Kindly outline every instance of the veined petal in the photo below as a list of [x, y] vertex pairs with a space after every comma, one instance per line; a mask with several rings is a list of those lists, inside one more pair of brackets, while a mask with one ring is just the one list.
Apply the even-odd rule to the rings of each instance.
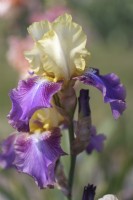
[[[59, 80], [63, 80], [67, 81], [72, 77], [81, 74], [85, 69], [87, 59], [89, 55], [89, 52], [85, 49], [87, 39], [86, 36], [82, 30], [82, 27], [72, 21], [72, 17], [70, 15], [66, 14], [65, 15], [58, 17], [54, 22], [50, 23], [46, 21], [33, 23], [34, 24], [29, 27], [29, 32], [33, 37], [36, 42], [35, 43], [35, 48], [40, 49], [38, 50], [29, 52], [26, 56], [28, 61], [34, 66], [35, 66], [34, 61], [34, 52], [39, 52], [40, 56], [37, 56], [36, 62], [39, 57], [38, 63], [36, 63], [37, 69], [35, 73], [39, 74], [43, 74], [42, 69], [42, 65], [43, 67], [44, 73], [51, 76], [56, 79]], [[40, 66], [40, 70], [38, 71], [38, 66]]]
[[13, 167], [13, 162], [15, 158], [14, 145], [15, 140], [16, 138], [16, 134], [11, 134], [13, 135], [10, 135], [7, 139], [2, 142], [2, 147], [1, 145], [2, 152], [0, 154], [0, 167], [4, 168]]
[[61, 89], [61, 83], [56, 83], [45, 80], [37, 77], [33, 77], [25, 81], [23, 80], [19, 82], [18, 87], [17, 89], [13, 89], [10, 93], [10, 97], [12, 102], [12, 108], [8, 116], [9, 122], [11, 125], [19, 131], [28, 132], [29, 130], [29, 120], [35, 111], [42, 108], [46, 108], [51, 107], [51, 99], [54, 94]]
[[99, 152], [100, 152], [104, 149], [103, 148], [104, 143], [103, 143], [106, 138], [105, 135], [101, 134], [98, 134], [97, 136], [96, 131], [96, 129], [93, 125], [90, 130], [91, 135], [90, 133], [90, 139], [88, 147], [86, 149], [87, 153], [90, 154], [91, 154], [93, 150], [95, 150]]
[[119, 77], [115, 74], [113, 73], [105, 75], [101, 75], [99, 74], [99, 70], [93, 68], [87, 72], [83, 75], [76, 78], [85, 84], [94, 86], [102, 92], [104, 98], [104, 102], [106, 103], [110, 103], [111, 108], [114, 118], [117, 119], [123, 112], [126, 108], [125, 97], [126, 99], [126, 92], [124, 87], [120, 82], [120, 81]]
[[55, 177], [54, 172], [56, 162], [59, 158], [61, 156], [66, 154], [63, 151], [60, 146], [60, 140], [61, 136], [60, 131], [61, 130], [57, 129], [52, 132], [45, 132], [41, 134], [36, 133], [31, 135], [24, 133], [19, 134], [15, 143], [15, 151], [16, 155], [15, 159], [14, 164], [17, 168], [19, 172], [23, 172], [33, 177], [35, 181], [41, 189], [42, 188], [50, 187], [54, 186], [55, 181]]

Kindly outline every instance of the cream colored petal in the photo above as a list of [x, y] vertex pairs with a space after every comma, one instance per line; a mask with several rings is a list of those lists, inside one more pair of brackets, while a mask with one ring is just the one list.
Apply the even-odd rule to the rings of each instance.
[[109, 195], [106, 195], [99, 199], [97, 200], [118, 200], [116, 196], [108, 194]]
[[30, 51], [26, 51], [25, 53], [25, 57], [29, 63], [31, 67], [31, 71], [32, 69], [35, 73], [40, 74], [44, 73], [43, 66], [43, 59], [44, 55], [42, 54], [45, 54], [41, 51], [41, 47], [38, 46], [40, 45], [36, 43], [34, 46], [34, 48]]
[[61, 45], [60, 41], [56, 33], [52, 30], [48, 32], [47, 32], [42, 39], [37, 42], [41, 45], [45, 55], [46, 55], [44, 59], [45, 59], [44, 65], [43, 66], [45, 71], [49, 73], [53, 73], [56, 78], [59, 79], [63, 78], [65, 75], [65, 79], [70, 79], [70, 76], [67, 63], [67, 59], [66, 58], [63, 50], [64, 50]]
[[40, 73], [44, 73], [51, 76], [57, 80], [63, 80], [68, 81], [71, 77], [82, 74], [85, 69], [87, 60], [89, 56], [89, 52], [86, 49], [86, 36], [82, 30], [81, 26], [77, 24], [72, 22], [72, 17], [66, 14], [58, 18], [52, 23], [51, 24], [46, 21], [42, 22], [35, 23], [29, 27], [29, 31], [32, 36], [36, 42], [35, 48], [37, 48], [27, 54], [27, 56], [28, 60], [33, 67], [37, 68], [36, 72], [42, 74]]
[[44, 70], [48, 72], [49, 73], [53, 73], [57, 80], [62, 78], [62, 76], [65, 80], [69, 80], [72, 76], [77, 74], [85, 69], [86, 62], [85, 61], [85, 56], [89, 55], [88, 51], [85, 49], [86, 43], [86, 37], [82, 30], [82, 28], [78, 25], [72, 22], [72, 20], [71, 16], [66, 14], [66, 15], [60, 17], [55, 21], [53, 22], [52, 26], [52, 30], [48, 32], [43, 36], [41, 40], [38, 41], [40, 45], [42, 45], [44, 51], [45, 57]]
[[[76, 71], [79, 70], [83, 71], [85, 69], [85, 65], [86, 61], [84, 57], [89, 56], [89, 52], [85, 49], [87, 39], [82, 29], [82, 27], [72, 21], [72, 17], [69, 15], [65, 14], [65, 15], [59, 17], [53, 24], [53, 28], [57, 34], [61, 44], [62, 48], [64, 52], [65, 57], [67, 61], [67, 65], [69, 72], [71, 75], [75, 74]], [[80, 62], [78, 61], [76, 60], [80, 60]]]
[[53, 23], [63, 23], [67, 21], [72, 21], [72, 16], [69, 14], [65, 13], [65, 14], [60, 16], [55, 19]]
[[[88, 55], [90, 55], [86, 49], [82, 50], [84, 51], [75, 54], [74, 59], [74, 63], [76, 67], [77, 71], [77, 76], [79, 71], [79, 76], [85, 69], [85, 68], [89, 67], [87, 66], [88, 64]], [[86, 54], [87, 56], [85, 59]]]
[[30, 27], [29, 25], [28, 31], [29, 33], [35, 41], [36, 41], [42, 38], [45, 33], [50, 30], [51, 30], [51, 23], [47, 21], [43, 21], [39, 22], [34, 22]]

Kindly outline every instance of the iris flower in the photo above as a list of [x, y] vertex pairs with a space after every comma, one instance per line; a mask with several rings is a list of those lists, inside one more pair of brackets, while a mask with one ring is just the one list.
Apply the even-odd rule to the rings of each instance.
[[[1, 165], [6, 167], [9, 166], [15, 166], [19, 172], [23, 172], [32, 176], [41, 188], [54, 186], [55, 180], [54, 172], [56, 163], [60, 156], [65, 154], [61, 148], [60, 144], [61, 132], [61, 124], [64, 125], [66, 116], [71, 120], [72, 118], [72, 113], [75, 107], [76, 103], [75, 99], [77, 98], [74, 91], [74, 86], [76, 82], [81, 82], [89, 86], [93, 86], [101, 92], [105, 103], [109, 103], [114, 117], [116, 119], [122, 114], [126, 107], [125, 104], [125, 90], [117, 75], [113, 74], [101, 75], [98, 69], [87, 68], [90, 54], [86, 48], [87, 37], [80, 26], [72, 21], [72, 16], [65, 14], [52, 22], [47, 21], [35, 22], [28, 29], [29, 33], [32, 37], [34, 42], [34, 47], [30, 51], [26, 52], [26, 58], [31, 66], [29, 76], [26, 80], [19, 80], [18, 87], [12, 90], [9, 95], [12, 102], [12, 108], [8, 116], [9, 122], [16, 130], [16, 133], [8, 137], [8, 138], [3, 144], [2, 148], [3, 152], [0, 157]], [[72, 101], [65, 101], [68, 97], [73, 98]]]
[[36, 22], [31, 25], [28, 30], [34, 40], [34, 48], [30, 51], [26, 53], [26, 57], [31, 65], [31, 69], [34, 73], [34, 76], [29, 78], [28, 80], [20, 81], [17, 89], [13, 89], [10, 93], [10, 97], [12, 102], [12, 109], [9, 115], [9, 122], [17, 129], [21, 131], [27, 130], [29, 124], [29, 120], [34, 112], [39, 109], [51, 107], [50, 101], [54, 95], [61, 91], [65, 92], [65, 90], [72, 79], [78, 80], [85, 84], [94, 86], [95, 87], [102, 92], [105, 103], [110, 103], [111, 109], [113, 113], [114, 118], [118, 118], [122, 113], [125, 109], [125, 95], [126, 97], [124, 86], [120, 82], [118, 76], [112, 73], [105, 75], [100, 75], [99, 70], [95, 69], [87, 69], [87, 62], [89, 55], [89, 53], [86, 48], [86, 36], [79, 25], [73, 22], [72, 21], [72, 17], [66, 14], [56, 19], [53, 23], [46, 21]]

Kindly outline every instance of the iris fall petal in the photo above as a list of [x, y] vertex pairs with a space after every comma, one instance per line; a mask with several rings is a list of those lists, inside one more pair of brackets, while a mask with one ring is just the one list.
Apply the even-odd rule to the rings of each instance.
[[56, 83], [48, 81], [43, 79], [39, 79], [38, 77], [33, 77], [35, 78], [31, 78], [26, 81], [20, 81], [17, 89], [13, 89], [10, 93], [10, 97], [12, 102], [12, 108], [8, 116], [9, 122], [11, 125], [19, 131], [28, 132], [29, 130], [29, 120], [35, 111], [42, 108], [46, 108], [51, 107], [51, 99], [54, 94], [61, 89], [61, 83]]
[[54, 172], [56, 162], [62, 154], [63, 155], [65, 154], [64, 153], [60, 146], [60, 139], [61, 135], [60, 134], [59, 129], [58, 129], [53, 132], [45, 132], [41, 134], [35, 134], [31, 135], [23, 133], [19, 134], [15, 143], [15, 151], [16, 155], [15, 159], [14, 164], [17, 168], [19, 172], [23, 172], [33, 177], [40, 188], [43, 188], [50, 187], [54, 186], [55, 181]]
[[120, 82], [120, 81], [119, 77], [115, 74], [113, 73], [105, 75], [101, 75], [99, 74], [99, 70], [91, 68], [93, 69], [91, 69], [83, 75], [76, 78], [85, 84], [94, 86], [102, 92], [104, 98], [104, 102], [106, 103], [110, 103], [111, 108], [114, 118], [117, 119], [123, 112], [126, 108], [125, 97], [126, 99], [126, 92], [124, 87]]

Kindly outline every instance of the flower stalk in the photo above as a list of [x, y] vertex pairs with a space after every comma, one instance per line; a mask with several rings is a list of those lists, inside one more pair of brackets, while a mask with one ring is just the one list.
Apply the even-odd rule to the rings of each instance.
[[70, 164], [69, 179], [69, 185], [70, 195], [68, 199], [71, 200], [72, 200], [72, 190], [74, 178], [75, 167], [76, 161], [76, 154], [73, 154], [72, 147], [73, 143], [75, 139], [74, 134], [73, 124], [72, 124], [69, 129], [69, 135], [70, 149]]

